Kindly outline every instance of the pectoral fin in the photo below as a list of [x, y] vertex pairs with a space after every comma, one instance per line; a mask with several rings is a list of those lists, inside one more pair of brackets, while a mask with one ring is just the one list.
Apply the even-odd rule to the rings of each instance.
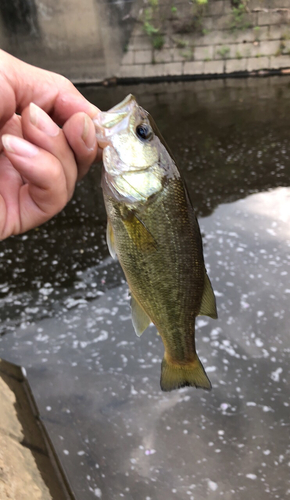
[[109, 220], [107, 222], [106, 238], [109, 251], [112, 258], [115, 259], [117, 258], [116, 252], [115, 248], [114, 237], [112, 226]]
[[133, 325], [136, 333], [139, 338], [149, 325], [151, 321], [149, 317], [138, 303], [133, 294], [131, 294], [131, 305], [132, 319]]
[[129, 236], [134, 242], [137, 248], [145, 252], [151, 252], [156, 251], [157, 247], [157, 243], [155, 239], [148, 229], [143, 221], [132, 211], [127, 211], [126, 217], [122, 217], [125, 226], [127, 230]]
[[205, 315], [215, 319], [217, 318], [216, 302], [214, 294], [211, 283], [205, 269], [205, 271], [204, 289], [203, 293], [201, 305], [200, 310], [198, 315]]

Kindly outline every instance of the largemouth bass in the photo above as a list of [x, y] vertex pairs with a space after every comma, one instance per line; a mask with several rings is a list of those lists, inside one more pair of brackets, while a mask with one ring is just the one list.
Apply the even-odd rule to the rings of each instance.
[[152, 321], [162, 339], [165, 351], [161, 367], [161, 390], [168, 391], [186, 386], [193, 386], [211, 390], [211, 384], [195, 350], [195, 318], [199, 315], [207, 315], [213, 318], [217, 317], [215, 297], [205, 267], [200, 229], [185, 186], [174, 160], [150, 115], [138, 105], [134, 97], [130, 95], [107, 112], [100, 112], [95, 119], [97, 139], [103, 150], [103, 165], [102, 187], [108, 219], [107, 230], [107, 243], [112, 257], [118, 258], [126, 277], [131, 295], [132, 322], [139, 337]]

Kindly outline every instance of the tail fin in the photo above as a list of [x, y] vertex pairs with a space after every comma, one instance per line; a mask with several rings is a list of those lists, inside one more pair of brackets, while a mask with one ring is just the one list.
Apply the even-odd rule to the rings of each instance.
[[160, 386], [163, 391], [169, 391], [187, 386], [191, 386], [207, 390], [211, 390], [211, 383], [207, 376], [203, 366], [197, 355], [194, 361], [190, 363], [182, 365], [180, 364], [172, 363], [164, 358], [163, 359], [161, 367], [161, 373]]

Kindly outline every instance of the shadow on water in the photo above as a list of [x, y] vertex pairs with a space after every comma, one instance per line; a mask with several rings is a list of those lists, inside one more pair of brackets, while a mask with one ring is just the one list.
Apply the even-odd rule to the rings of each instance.
[[254, 499], [285, 498], [289, 493], [289, 356], [290, 238], [289, 79], [276, 78], [146, 85], [108, 89], [91, 87], [81, 88], [86, 97], [105, 111], [132, 91], [140, 104], [151, 113], [173, 152], [185, 179], [204, 234], [205, 260], [217, 294], [219, 317], [217, 323], [204, 317], [197, 320], [197, 347], [214, 386], [210, 395], [189, 388], [163, 395], [159, 389], [160, 361], [163, 355], [161, 342], [152, 328], [139, 339], [135, 338], [131, 323], [127, 288], [120, 267], [109, 258], [105, 240], [106, 217], [100, 187], [100, 167], [96, 165], [76, 190], [74, 198], [62, 213], [40, 228], [2, 242], [0, 248], [1, 281], [0, 288], [1, 331], [3, 336], [0, 351], [2, 357], [25, 366], [41, 412], [78, 498], [82, 500], [97, 498], [113, 500], [122, 497], [128, 499], [246, 499], [250, 493]]

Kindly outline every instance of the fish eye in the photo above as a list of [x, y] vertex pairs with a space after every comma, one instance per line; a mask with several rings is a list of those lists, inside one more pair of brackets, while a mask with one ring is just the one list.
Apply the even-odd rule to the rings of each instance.
[[153, 136], [152, 131], [148, 125], [146, 124], [141, 124], [136, 127], [136, 133], [137, 137], [144, 141], [150, 140], [152, 137]]

